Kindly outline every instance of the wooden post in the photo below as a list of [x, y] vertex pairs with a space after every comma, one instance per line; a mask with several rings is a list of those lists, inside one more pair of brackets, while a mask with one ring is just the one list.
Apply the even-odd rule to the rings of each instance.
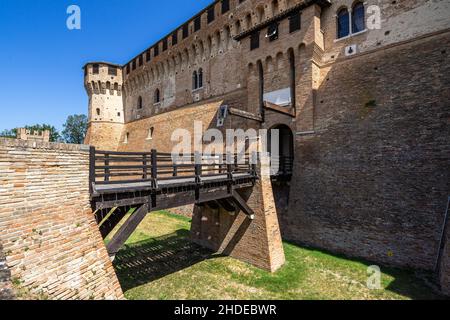
[[90, 193], [92, 196], [93, 190], [93, 186], [95, 183], [96, 178], [95, 177], [95, 162], [96, 164], [95, 157], [95, 147], [91, 146], [89, 150], [90, 150], [89, 153], [89, 186]]
[[152, 181], [154, 188], [157, 188], [158, 186], [157, 181], [158, 177], [157, 170], [157, 150], [153, 149], [151, 151], [151, 173]]
[[105, 181], [109, 181], [110, 179], [110, 170], [109, 166], [110, 164], [109, 158], [109, 154], [105, 154]]
[[147, 162], [148, 164], [147, 159], [147, 155], [144, 154], [143, 157], [143, 167], [144, 165], [143, 172], [143, 178], [145, 181], [148, 177]]

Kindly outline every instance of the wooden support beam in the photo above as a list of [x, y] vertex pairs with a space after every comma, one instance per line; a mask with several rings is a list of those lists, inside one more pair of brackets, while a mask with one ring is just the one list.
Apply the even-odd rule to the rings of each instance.
[[227, 198], [229, 199], [225, 198], [226, 199], [220, 199], [217, 201], [220, 205], [222, 207], [228, 212], [234, 212], [238, 209], [237, 208], [232, 200], [233, 199]]
[[110, 256], [114, 257], [120, 249], [125, 243], [138, 226], [150, 211], [148, 204], [144, 204], [135, 212], [134, 212], [120, 228], [114, 236], [107, 246], [107, 250]]
[[250, 220], [254, 220], [255, 217], [254, 212], [247, 204], [245, 200], [235, 191], [233, 189], [232, 196], [233, 194], [233, 199], [238, 207], [248, 216]]

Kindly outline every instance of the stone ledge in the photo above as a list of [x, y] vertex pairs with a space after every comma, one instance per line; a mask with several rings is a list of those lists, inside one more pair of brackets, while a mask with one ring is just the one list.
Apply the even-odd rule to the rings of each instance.
[[0, 146], [9, 147], [40, 149], [54, 150], [71, 151], [89, 152], [90, 145], [83, 145], [69, 144], [48, 142], [32, 141], [14, 139], [6, 138], [0, 138]]

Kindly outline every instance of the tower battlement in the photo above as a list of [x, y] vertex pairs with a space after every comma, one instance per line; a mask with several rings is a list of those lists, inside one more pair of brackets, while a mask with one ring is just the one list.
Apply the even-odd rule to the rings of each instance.
[[39, 131], [32, 131], [25, 128], [18, 128], [17, 131], [17, 139], [21, 140], [36, 141], [49, 142], [50, 140], [50, 132], [49, 130]]
[[118, 65], [104, 62], [89, 62], [84, 67], [84, 85], [89, 98], [88, 119], [88, 129], [86, 141], [95, 146], [108, 146], [111, 150], [117, 147], [124, 122], [124, 112], [122, 86], [123, 88], [122, 67]]

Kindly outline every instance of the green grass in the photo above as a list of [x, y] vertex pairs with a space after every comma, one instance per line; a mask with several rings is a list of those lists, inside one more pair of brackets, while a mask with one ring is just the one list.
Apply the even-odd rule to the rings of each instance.
[[429, 299], [440, 298], [413, 272], [382, 267], [382, 290], [370, 290], [366, 287], [368, 262], [353, 260], [316, 250], [304, 248], [288, 243], [284, 244], [287, 263], [277, 272], [272, 274], [240, 261], [228, 257], [214, 256], [209, 251], [189, 242], [190, 219], [165, 212], [153, 213], [147, 217], [128, 241], [124, 249], [118, 254], [114, 263], [127, 299], [199, 299], [203, 300], [212, 299], [320, 299]]

